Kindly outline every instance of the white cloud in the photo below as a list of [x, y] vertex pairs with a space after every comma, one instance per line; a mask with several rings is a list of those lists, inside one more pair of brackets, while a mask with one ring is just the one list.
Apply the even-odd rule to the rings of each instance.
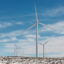
[[[47, 52], [46, 56], [50, 57], [48, 56], [53, 57], [62, 57], [64, 52], [64, 36], [60, 36], [58, 37], [46, 37], [46, 40], [48, 40], [48, 44], [46, 44], [45, 49], [46, 54]], [[35, 40], [30, 38], [29, 40], [28, 38], [26, 39], [18, 40], [17, 46], [20, 47], [20, 50], [18, 49], [19, 50], [18, 55], [20, 51], [20, 53], [23, 53], [23, 49], [26, 56], [31, 54], [35, 54], [35, 45], [36, 41]], [[41, 55], [43, 50], [41, 45], [38, 45], [39, 56], [40, 55], [41, 57], [40, 53]], [[40, 42], [44, 43], [46, 42], [42, 40]], [[11, 46], [10, 43], [9, 45]], [[9, 48], [8, 47], [8, 49], [9, 49]], [[52, 53], [54, 54], [51, 54]], [[61, 54], [62, 54], [62, 55], [61, 56]]]
[[[63, 56], [63, 53], [64, 53], [64, 36], [59, 36], [59, 37], [45, 37], [47, 41], [48, 40], [48, 44], [46, 44], [46, 46], [45, 46], [45, 51], [47, 53], [46, 56], [48, 56], [49, 57], [50, 56], [50, 57], [53, 56], [53, 57], [60, 57]], [[19, 52], [17, 53], [20, 55], [23, 53], [23, 49], [25, 54], [25, 56], [30, 55], [30, 54], [35, 54], [35, 44], [36, 44], [36, 41], [33, 38], [27, 38], [27, 39], [18, 39], [17, 43], [18, 42], [17, 45], [20, 49], [17, 49]], [[11, 44], [8, 43], [8, 44], [6, 44], [6, 46], [7, 48], [5, 48], [5, 50], [6, 52], [10, 52], [10, 50], [12, 51], [11, 53], [13, 53], [14, 45], [13, 43]], [[42, 56], [40, 54], [42, 54], [42, 52], [43, 50], [41, 45], [38, 45], [39, 56]], [[39, 41], [41, 43], [41, 42], [44, 43], [45, 42], [45, 40], [43, 41], [43, 40], [39, 40]], [[58, 53], [58, 54], [54, 54], [54, 53]], [[52, 55], [51, 53], [53, 53]], [[8, 46], [10, 46], [8, 47]], [[8, 50], [7, 49], [8, 49]], [[10, 50], [9, 50], [10, 49]], [[8, 50], [9, 50], [9, 51]], [[21, 53], [21, 54], [20, 54]], [[61, 55], [62, 54], [62, 55]]]
[[16, 37], [12, 37], [11, 40], [17, 40], [17, 38]]
[[[24, 39], [17, 39], [16, 36], [20, 36], [23, 31], [20, 30], [18, 31], [11, 32], [7, 34], [3, 34], [4, 36], [1, 36], [1, 37], [6, 37], [6, 36], [10, 37], [10, 40], [9, 39], [3, 39], [3, 40], [0, 40], [0, 42], [7, 42], [7, 41], [16, 41], [19, 48], [20, 47], [20, 50], [18, 48], [19, 52], [18, 52], [18, 55], [19, 53], [24, 53], [22, 52], [23, 49], [22, 48], [24, 48], [24, 51], [26, 56], [31, 54], [35, 54], [35, 44], [36, 44], [36, 41], [35, 41], [35, 34], [32, 34], [31, 32], [27, 32], [26, 34], [23, 35], [21, 35], [25, 37]], [[61, 56], [64, 56], [63, 53], [64, 53], [64, 50], [63, 50], [64, 49], [64, 36], [56, 36], [56, 37], [54, 37], [53, 36], [51, 37], [51, 36], [49, 36], [47, 37], [45, 36], [45, 37], [41, 37], [40, 35], [39, 38], [41, 38], [41, 39], [45, 38], [46, 40], [48, 40], [48, 44], [45, 46], [45, 51], [48, 54], [46, 56], [50, 56], [51, 57], [51, 56], [54, 56], [54, 57], [61, 57]], [[59, 32], [58, 33], [64, 34], [63, 26], [64, 27], [63, 23], [64, 24], [64, 21], [61, 22], [58, 22], [54, 24], [50, 24], [48, 26], [51, 27]], [[39, 51], [39, 54], [41, 56], [40, 54], [42, 54], [42, 46], [41, 45], [38, 45], [38, 48], [40, 48], [38, 50]], [[39, 40], [39, 42], [43, 42], [44, 44], [45, 40]], [[5, 51], [10, 52], [8, 51], [9, 50], [9, 48], [5, 48]], [[10, 47], [10, 49], [13, 49], [13, 47]], [[8, 44], [9, 46], [10, 44]], [[51, 53], [53, 53], [52, 55]], [[40, 29], [43, 30], [43, 29]], [[46, 30], [47, 31], [47, 30]], [[31, 33], [31, 34], [30, 34]], [[17, 40], [17, 41], [16, 40]], [[8, 49], [8, 50], [7, 50]]]
[[17, 22], [16, 24], [20, 25], [24, 24], [22, 22]]
[[25, 37], [30, 38], [35, 38], [36, 36], [32, 34], [28, 35], [25, 35]]
[[51, 28], [44, 27], [42, 28], [41, 29], [42, 32], [52, 31], [60, 34], [64, 34], [64, 29], [63, 31], [64, 27], [64, 21], [59, 21], [59, 22], [52, 24], [48, 24], [47, 26]]
[[9, 37], [15, 37], [21, 35], [22, 31], [23, 30], [20, 30], [11, 32], [8, 33], [0, 34], [0, 38]]
[[16, 23], [12, 22], [0, 22], [0, 28], [5, 28], [16, 25], [16, 24], [19, 25], [24, 24], [21, 22], [14, 22]]
[[41, 15], [43, 16], [47, 16], [54, 17], [62, 15], [64, 15], [64, 7], [57, 7], [59, 8], [49, 9], [51, 10], [47, 10]]
[[11, 40], [8, 39], [4, 39], [0, 40], [0, 42], [7, 42]]
[[17, 41], [17, 38], [16, 37], [13, 37], [9, 38], [4, 38], [0, 40], [0, 42], [6, 43], [7, 41], [8, 43], [13, 41]]
[[4, 23], [0, 23], [0, 28], [5, 28], [13, 25], [11, 24], [13, 23], [6, 22], [2, 22]]
[[50, 55], [48, 56], [54, 56], [55, 55], [56, 57], [59, 56], [64, 56], [64, 55], [60, 55], [63, 54], [64, 54], [64, 36], [59, 36], [61, 37], [50, 37], [49, 40], [50, 40], [48, 44], [46, 46], [46, 53], [58, 53], [58, 55], [56, 54]]

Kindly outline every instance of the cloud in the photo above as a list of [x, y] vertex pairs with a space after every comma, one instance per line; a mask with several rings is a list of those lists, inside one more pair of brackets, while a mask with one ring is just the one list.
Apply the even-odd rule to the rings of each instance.
[[[59, 37], [45, 37], [47, 41], [48, 40], [48, 44], [46, 44], [46, 46], [45, 46], [45, 53], [47, 54], [45, 56], [51, 57], [52, 55], [53, 57], [62, 57], [63, 55], [60, 55], [64, 53], [64, 50], [63, 50], [64, 49], [64, 36], [59, 36]], [[35, 47], [37, 46], [35, 44], [36, 44], [36, 41], [33, 38], [26, 38], [26, 39], [18, 39], [16, 44], [17, 44], [17, 45], [20, 48], [16, 50], [18, 51], [18, 55], [21, 55], [23, 53], [23, 50], [24, 50], [24, 53], [26, 57], [27, 55], [32, 55], [33, 54], [34, 55], [35, 54], [35, 51], [36, 50]], [[5, 52], [13, 53], [13, 50], [14, 50], [14, 43], [11, 43], [10, 44], [8, 43], [6, 44], [6, 46], [5, 46]], [[40, 55], [40, 54], [42, 54], [42, 52], [43, 50], [41, 45], [38, 45], [39, 56], [42, 56], [42, 55]], [[45, 43], [45, 40], [39, 40], [39, 42], [38, 43]], [[12, 50], [10, 51], [10, 50]], [[12, 52], [11, 51], [12, 51]], [[52, 54], [53, 53], [53, 54]], [[58, 54], [58, 55], [57, 55]]]
[[5, 39], [7, 38], [5, 38], [0, 40], [0, 42], [6, 43], [9, 42], [7, 43], [14, 41], [18, 40], [17, 39], [16, 37], [12, 37], [10, 38]]
[[41, 32], [46, 32], [51, 31], [55, 32], [59, 34], [64, 34], [64, 29], [63, 31], [64, 27], [64, 21], [59, 21], [59, 22], [52, 24], [48, 24], [47, 26], [51, 28], [44, 27], [44, 25], [42, 29], [41, 27]]
[[58, 7], [56, 8], [52, 8], [54, 9], [46, 10], [43, 14], [42, 12], [42, 16], [47, 16], [54, 17], [64, 15], [64, 7]]
[[37, 36], [33, 34], [29, 34], [24, 36], [27, 38], [35, 38]]
[[[63, 53], [64, 55], [64, 36], [60, 36], [58, 37], [46, 37], [46, 40], [48, 40], [48, 44], [45, 45], [45, 56], [48, 57], [60, 57], [64, 56]], [[35, 50], [36, 44], [35, 46], [36, 42], [35, 40], [30, 38], [29, 40], [28, 38], [26, 39], [18, 40], [17, 46], [21, 49], [17, 49], [19, 55], [21, 55], [24, 51], [25, 56], [30, 55], [32, 55], [33, 54], [34, 56], [36, 49]], [[42, 45], [38, 45], [38, 49], [39, 55], [40, 56], [42, 56], [43, 50]], [[44, 41], [42, 40], [39, 42], [44, 43], [45, 43], [45, 39]], [[14, 47], [10, 47], [6, 49], [8, 49], [11, 48], [12, 49]], [[12, 46], [9, 44], [8, 44], [8, 45]], [[6, 51], [7, 51], [8, 50], [6, 50]], [[41, 55], [40, 55], [40, 54], [41, 54]]]
[[21, 35], [21, 33], [24, 31], [20, 30], [15, 30], [17, 31], [13, 31], [8, 33], [0, 34], [0, 38], [1, 38], [10, 37], [8, 38], [15, 37]]
[[[2, 34], [0, 35], [0, 38], [3, 38], [3, 40], [0, 40], [0, 42], [10, 42], [10, 41], [13, 41], [16, 42], [17, 46], [20, 47], [20, 49], [18, 49], [18, 53], [20, 55], [23, 54], [23, 50], [24, 50], [25, 56], [27, 56], [27, 55], [35, 55], [35, 51], [36, 50], [35, 47], [36, 47], [36, 39], [35, 39], [35, 34], [32, 33], [31, 31], [26, 32], [24, 35], [22, 34], [23, 30], [15, 31], [6, 34]], [[43, 37], [39, 35], [39, 40], [38, 40], [38, 43], [45, 43], [45, 41], [47, 41], [48, 40], [48, 44], [47, 43], [45, 47], [46, 56], [48, 56], [48, 57], [50, 56], [51, 57], [52, 56], [52, 57], [61, 57], [61, 56], [64, 56], [63, 54], [64, 54], [64, 50], [63, 50], [64, 49], [64, 36], [57, 36], [55, 37], [53, 36], [51, 37], [51, 36], [45, 36], [45, 37]], [[57, 33], [64, 34], [63, 26], [64, 27], [63, 23], [64, 24], [64, 21], [61, 22], [58, 22], [54, 24], [48, 24], [47, 26], [52, 27], [54, 29], [59, 32]], [[10, 44], [9, 43], [5, 45], [5, 50], [6, 52], [10, 52], [9, 49], [13, 51], [11, 53], [13, 53], [14, 46], [13, 47], [14, 43], [10, 43]], [[39, 56], [42, 56], [42, 52], [43, 50], [42, 50], [42, 46], [41, 45], [38, 45]], [[20, 39], [19, 38], [16, 38], [17, 36], [21, 36], [21, 33], [23, 37], [23, 38]], [[44, 30], [47, 32], [47, 31], [51, 31], [46, 29], [47, 30], [43, 29], [45, 27], [41, 28], [41, 31]], [[10, 37], [7, 40], [6, 37]], [[6, 47], [7, 45], [9, 45], [9, 47]], [[40, 40], [40, 38], [42, 39]], [[11, 45], [12, 47], [10, 47]], [[44, 39], [46, 39], [44, 40]], [[23, 48], [25, 48], [23, 49]], [[39, 31], [40, 31], [40, 30]], [[55, 31], [54, 31], [55, 32]]]
[[16, 24], [20, 25], [24, 24], [22, 22], [17, 22]]
[[[56, 57], [61, 57], [61, 56], [64, 56], [63, 54], [64, 54], [64, 50], [63, 49], [64, 49], [64, 43], [63, 43], [64, 42], [64, 36], [59, 36], [59, 37], [48, 37], [49, 41], [48, 44], [45, 46], [46, 47], [46, 53], [49, 53], [48, 56], [54, 56], [54, 57], [56, 56]], [[50, 54], [53, 53], [53, 54]], [[56, 53], [58, 53], [56, 54]], [[54, 53], [55, 53], [55, 54]], [[58, 54], [58, 55], [57, 54]], [[61, 55], [62, 54], [62, 55]]]
[[5, 28], [10, 27], [16, 25], [22, 25], [24, 23], [20, 22], [14, 22], [16, 23], [12, 22], [0, 22], [0, 28]]
[[13, 23], [6, 22], [2, 22], [4, 23], [0, 23], [0, 28], [5, 28], [13, 25], [11, 24]]

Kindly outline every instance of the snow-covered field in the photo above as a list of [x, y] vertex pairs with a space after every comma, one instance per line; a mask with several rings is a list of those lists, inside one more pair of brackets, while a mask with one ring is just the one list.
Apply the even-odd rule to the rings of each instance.
[[44, 58], [39, 58], [35, 59], [37, 58], [34, 58], [30, 57], [32, 58], [26, 57], [0, 57], [0, 64], [64, 64], [64, 58], [59, 59], [61, 58], [48, 58], [42, 59]]

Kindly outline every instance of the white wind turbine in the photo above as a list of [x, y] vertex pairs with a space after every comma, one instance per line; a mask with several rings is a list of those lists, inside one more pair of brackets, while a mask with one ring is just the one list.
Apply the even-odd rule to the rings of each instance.
[[56, 30], [50, 27], [43, 23], [40, 23], [38, 19], [37, 10], [36, 5], [35, 7], [35, 16], [36, 20], [35, 24], [33, 24], [28, 28], [26, 30], [25, 29], [23, 33], [24, 33], [29, 30], [36, 25], [36, 57], [38, 57], [38, 26], [39, 24], [45, 27], [46, 28], [56, 31]]
[[43, 58], [45, 58], [45, 45], [49, 42], [47, 41], [44, 43], [39, 43], [43, 48]]

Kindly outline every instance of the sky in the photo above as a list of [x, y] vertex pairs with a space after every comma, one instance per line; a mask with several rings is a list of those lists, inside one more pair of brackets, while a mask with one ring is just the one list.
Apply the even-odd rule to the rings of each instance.
[[[13, 56], [15, 55], [15, 51], [16, 52], [18, 56], [24, 56], [35, 57], [36, 55], [35, 56], [36, 50], [35, 51], [36, 43], [36, 27], [35, 22], [36, 24], [35, 11], [35, 6], [34, 6], [36, 2], [36, 4], [37, 12], [39, 24], [38, 25], [38, 56], [41, 57], [42, 57], [43, 53], [42, 45], [40, 45], [40, 43], [44, 44], [47, 40], [48, 42], [45, 46], [45, 57], [64, 57], [64, 0], [0, 0], [0, 56]], [[27, 30], [25, 30], [31, 26], [34, 25], [31, 29]], [[14, 49], [17, 47], [17, 50]]]

